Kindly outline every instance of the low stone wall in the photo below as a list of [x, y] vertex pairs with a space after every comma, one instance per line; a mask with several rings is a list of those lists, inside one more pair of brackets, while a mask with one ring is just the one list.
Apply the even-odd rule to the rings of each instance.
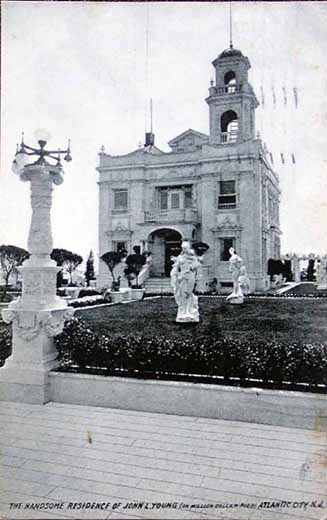
[[61, 403], [116, 408], [127, 410], [131, 410], [219, 419], [235, 421], [241, 421], [293, 428], [302, 428], [316, 430], [327, 429], [327, 396], [319, 394], [256, 389], [178, 382], [130, 379], [115, 377], [106, 377], [95, 375], [65, 373], [53, 371], [50, 374], [50, 400]]

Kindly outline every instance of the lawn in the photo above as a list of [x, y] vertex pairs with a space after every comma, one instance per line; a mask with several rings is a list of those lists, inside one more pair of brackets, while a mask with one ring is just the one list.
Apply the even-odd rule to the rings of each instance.
[[259, 336], [268, 340], [284, 341], [291, 343], [297, 341], [305, 343], [321, 343], [327, 341], [327, 299], [314, 300], [262, 299], [247, 299], [243, 305], [229, 305], [221, 298], [200, 297], [199, 301], [201, 320], [200, 324], [177, 324], [175, 320], [177, 308], [174, 300], [171, 296], [142, 301], [95, 309], [77, 310], [74, 315], [86, 322], [90, 328], [98, 333], [111, 336], [131, 334], [148, 337], [166, 337], [174, 339], [207, 335], [228, 336], [245, 339], [254, 339]]

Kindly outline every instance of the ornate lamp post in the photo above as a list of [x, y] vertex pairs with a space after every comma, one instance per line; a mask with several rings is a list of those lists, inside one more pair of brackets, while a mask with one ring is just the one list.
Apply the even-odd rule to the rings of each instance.
[[[59, 269], [50, 256], [53, 247], [51, 225], [52, 185], [60, 185], [63, 181], [63, 170], [60, 158], [65, 153], [64, 161], [71, 161], [69, 142], [66, 150], [47, 151], [45, 148], [49, 135], [42, 130], [38, 135], [39, 148], [34, 148], [26, 145], [23, 138], [20, 146], [17, 150], [13, 164], [13, 171], [25, 182], [30, 182], [31, 192], [32, 219], [28, 239], [28, 248], [30, 255], [21, 268], [23, 275], [22, 296], [12, 302], [6, 310], [2, 311], [2, 316], [5, 322], [13, 324], [12, 354], [7, 360], [4, 367], [0, 369], [0, 399], [38, 403], [47, 402], [50, 398], [49, 371], [57, 366], [57, 354], [52, 337], [62, 331], [65, 319], [73, 315], [73, 309], [67, 307], [66, 301], [56, 295], [56, 279]], [[29, 163], [29, 156], [37, 157], [36, 161]], [[52, 165], [47, 159], [55, 161]]]

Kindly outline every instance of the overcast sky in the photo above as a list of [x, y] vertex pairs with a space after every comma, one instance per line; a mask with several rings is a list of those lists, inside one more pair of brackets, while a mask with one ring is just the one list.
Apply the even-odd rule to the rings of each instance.
[[[35, 145], [34, 130], [45, 127], [51, 134], [50, 147], [64, 147], [69, 136], [72, 140], [73, 161], [65, 167], [65, 183], [55, 189], [52, 215], [54, 246], [72, 250], [86, 256], [91, 248], [97, 253], [98, 192], [96, 168], [101, 144], [112, 154], [128, 153], [144, 140], [146, 99], [151, 94], [154, 106], [154, 126], [157, 146], [168, 152], [167, 141], [189, 128], [208, 133], [208, 107], [204, 100], [214, 70], [211, 62], [229, 43], [229, 3], [185, 2], [116, 3], [106, 2], [6, 2], [2, 3], [1, 146], [0, 207], [0, 243], [12, 243], [26, 248], [30, 217], [29, 185], [20, 181], [10, 170], [16, 146], [24, 129], [26, 144]], [[273, 155], [283, 191], [281, 209], [282, 251], [327, 253], [327, 148], [326, 137], [327, 115], [327, 71], [326, 48], [327, 2], [233, 2], [233, 45], [247, 55], [251, 63], [250, 80], [261, 103], [256, 112], [256, 126]], [[147, 18], [149, 22], [148, 70], [146, 66], [146, 34]], [[295, 106], [294, 87], [298, 95], [298, 107]], [[285, 164], [281, 163], [280, 153], [284, 154]], [[274, 107], [272, 89], [277, 97]]]

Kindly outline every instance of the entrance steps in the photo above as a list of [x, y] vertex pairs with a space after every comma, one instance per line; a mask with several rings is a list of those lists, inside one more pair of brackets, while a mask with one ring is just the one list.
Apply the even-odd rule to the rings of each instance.
[[172, 294], [173, 292], [171, 285], [171, 281], [169, 277], [165, 277], [161, 278], [151, 277], [146, 280], [144, 285], [146, 294]]

